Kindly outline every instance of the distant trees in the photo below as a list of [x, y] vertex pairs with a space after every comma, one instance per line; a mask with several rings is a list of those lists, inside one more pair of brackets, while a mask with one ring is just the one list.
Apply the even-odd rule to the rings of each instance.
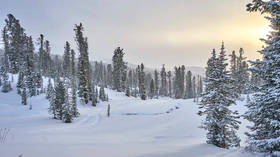
[[168, 90], [167, 87], [167, 76], [165, 68], [165, 66], [163, 65], [160, 73], [161, 81], [161, 85], [159, 91], [159, 95], [163, 96], [167, 96], [168, 92], [166, 91]]
[[239, 146], [240, 140], [237, 136], [236, 132], [239, 128], [240, 123], [238, 120], [239, 116], [237, 111], [232, 111], [229, 107], [233, 104], [235, 104], [235, 100], [237, 97], [237, 93], [232, 93], [233, 85], [231, 84], [233, 81], [229, 75], [229, 71], [226, 70], [227, 65], [225, 55], [224, 43], [222, 45], [220, 53], [218, 57], [217, 57], [214, 49], [212, 53], [212, 57], [208, 60], [207, 65], [207, 74], [205, 80], [205, 91], [202, 95], [202, 98], [199, 105], [200, 111], [197, 113], [200, 115], [205, 115], [205, 119], [202, 123], [201, 127], [207, 130], [207, 143], [215, 145], [222, 148], [236, 147]]
[[236, 55], [234, 50], [230, 56], [231, 57], [230, 64], [230, 73], [233, 80], [234, 78], [234, 82], [233, 83], [235, 87], [233, 91], [234, 92], [238, 94], [238, 95], [247, 93], [249, 90], [249, 71], [248, 69], [249, 67], [246, 60], [246, 57], [243, 56], [244, 52], [243, 48], [240, 48], [239, 52], [239, 56]]

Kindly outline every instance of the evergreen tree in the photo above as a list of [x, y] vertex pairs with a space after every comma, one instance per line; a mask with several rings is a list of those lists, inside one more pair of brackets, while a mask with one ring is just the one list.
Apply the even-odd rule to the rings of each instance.
[[[188, 71], [186, 77], [186, 84], [185, 93], [185, 97], [186, 99], [191, 98], [195, 97], [194, 96], [192, 82], [192, 75], [191, 71]], [[207, 76], [207, 71], [206, 74]]]
[[7, 93], [12, 90], [9, 80], [9, 77], [7, 73], [7, 71], [4, 67], [4, 69], [1, 75], [2, 75], [3, 83], [1, 92], [2, 91], [3, 93]]
[[142, 62], [140, 66], [138, 64], [138, 71], [139, 85], [139, 89], [140, 97], [142, 100], [146, 100], [146, 93], [145, 82], [145, 78], [144, 65]]
[[157, 99], [159, 95], [159, 75], [157, 70], [155, 70], [154, 73], [154, 77], [155, 91], [155, 95]]
[[167, 75], [168, 81], [168, 96], [171, 97], [172, 97], [172, 75], [171, 71], [168, 71]]
[[150, 99], [153, 99], [155, 95], [155, 89], [154, 80], [152, 79], [150, 83], [150, 88], [149, 95]]
[[83, 103], [87, 104], [89, 100], [89, 88], [91, 88], [90, 83], [90, 67], [88, 53], [88, 48], [87, 37], [86, 39], [83, 35], [83, 31], [84, 29], [81, 23], [79, 25], [75, 25], [75, 30], [74, 28], [75, 34], [75, 39], [78, 46], [79, 56], [78, 61], [79, 59], [78, 66], [78, 84], [79, 82], [78, 91], [79, 97], [80, 97]]
[[23, 105], [27, 105], [27, 96], [26, 87], [23, 87], [23, 91], [21, 95], [22, 99], [22, 103]]
[[105, 91], [103, 86], [101, 86], [99, 90], [99, 99], [102, 101], [106, 101], [106, 96]]
[[70, 53], [71, 50], [69, 42], [67, 41], [64, 48], [63, 63], [64, 75], [65, 77], [69, 77], [70, 75], [71, 68], [70, 63], [70, 57], [71, 53], [70, 55], [71, 51]]
[[48, 81], [47, 91], [46, 95], [46, 99], [50, 100], [52, 97], [54, 91], [53, 86], [50, 79]]
[[20, 96], [21, 92], [22, 87], [23, 89], [24, 79], [24, 75], [22, 71], [20, 71], [18, 76], [17, 87], [17, 92]]
[[92, 106], [94, 106], [95, 107], [98, 102], [98, 94], [97, 90], [94, 85], [93, 83], [92, 92]]
[[[54, 92], [55, 95], [54, 100], [54, 105], [55, 105], [54, 107], [55, 111], [56, 115], [54, 115], [58, 117], [55, 117], [61, 120], [63, 119], [63, 106], [65, 102], [65, 97], [66, 91], [64, 85], [62, 81], [59, 81], [56, 86]], [[53, 108], [53, 107], [49, 107], [52, 108]]]
[[19, 65], [21, 65], [23, 56], [24, 44], [26, 37], [24, 30], [21, 26], [19, 20], [15, 18], [12, 14], [8, 14], [8, 18], [5, 21], [6, 24], [5, 27], [3, 31], [3, 37], [5, 54], [7, 54], [9, 61], [9, 68], [7, 72], [11, 72], [11, 73], [15, 74], [19, 72]]
[[233, 87], [231, 83], [233, 80], [229, 76], [227, 69], [226, 71], [227, 64], [226, 62], [224, 44], [222, 44], [221, 52], [218, 58], [217, 58], [214, 50], [212, 53], [212, 57], [208, 60], [207, 65], [207, 73], [205, 81], [206, 88], [203, 94], [202, 99], [199, 105], [200, 110], [198, 114], [201, 115], [205, 115], [205, 119], [202, 123], [201, 127], [207, 130], [207, 143], [215, 145], [222, 148], [236, 147], [239, 146], [240, 140], [236, 135], [236, 131], [239, 127], [240, 122], [237, 120], [239, 117], [237, 111], [233, 111], [228, 108], [233, 104], [235, 104], [235, 100], [237, 95], [231, 92]]
[[128, 84], [127, 83], [125, 95], [129, 97], [130, 97], [131, 93], [130, 95], [130, 88]]
[[62, 106], [62, 121], [66, 123], [71, 123], [73, 119], [73, 111], [72, 107], [73, 107], [70, 102], [69, 97], [69, 90], [68, 92], [69, 86], [69, 81], [67, 78], [63, 81], [66, 82], [65, 95], [65, 99], [64, 99], [65, 101], [63, 105]]
[[70, 57], [71, 62], [70, 66], [71, 78], [70, 77], [71, 81], [71, 102], [73, 115], [74, 117], [78, 117], [79, 115], [78, 108], [77, 110], [77, 105], [76, 90], [77, 92], [76, 87], [76, 77], [75, 62], [75, 52], [72, 48], [71, 53], [71, 59]]
[[117, 47], [114, 52], [113, 59], [112, 57], [113, 69], [113, 89], [118, 90], [116, 91], [120, 92], [125, 90], [124, 86], [125, 88], [126, 77], [127, 65], [125, 64], [128, 64], [124, 62], [123, 59], [124, 54], [123, 49], [122, 49], [119, 47]]
[[272, 30], [268, 36], [268, 38], [263, 40], [267, 46], [263, 48], [260, 52], [263, 56], [263, 60], [261, 61], [252, 62], [253, 64], [253, 69], [260, 77], [263, 81], [262, 85], [258, 88], [258, 92], [254, 94], [248, 106], [249, 111], [245, 113], [245, 118], [249, 120], [253, 125], [249, 127], [251, 132], [246, 134], [249, 138], [248, 143], [251, 150], [268, 153], [272, 156], [279, 156], [280, 150], [280, 118], [280, 108], [279, 104], [280, 102], [279, 98], [280, 88], [279, 78], [280, 72], [280, 68], [279, 61], [280, 63], [279, 46], [280, 48], [279, 42], [280, 38], [279, 37], [280, 24], [278, 21], [280, 20], [279, 13], [280, 11], [279, 2], [274, 0], [265, 1], [263, 0], [255, 0], [247, 5], [247, 10], [251, 12], [258, 11], [265, 14], [271, 25]]
[[162, 96], [167, 96], [167, 80], [166, 75], [167, 77], [166, 72], [164, 65], [163, 65], [160, 73], [161, 79], [161, 85], [159, 90], [159, 94]]

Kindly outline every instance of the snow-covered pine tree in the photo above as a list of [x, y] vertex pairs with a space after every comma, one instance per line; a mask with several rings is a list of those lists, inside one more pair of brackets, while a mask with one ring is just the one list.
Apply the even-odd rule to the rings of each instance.
[[207, 143], [215, 145], [222, 148], [236, 147], [239, 146], [240, 140], [236, 135], [236, 131], [239, 127], [240, 122], [237, 120], [239, 117], [237, 111], [233, 111], [228, 108], [233, 104], [235, 104], [235, 100], [237, 95], [231, 92], [232, 88], [233, 88], [231, 82], [233, 81], [229, 75], [226, 69], [227, 65], [225, 55], [224, 44], [222, 44], [221, 52], [217, 59], [214, 49], [212, 53], [212, 57], [208, 60], [206, 69], [207, 73], [205, 81], [206, 86], [205, 91], [202, 96], [202, 99], [199, 105], [200, 111], [197, 113], [202, 116], [202, 115], [206, 116], [202, 123], [201, 127], [207, 130]]
[[186, 99], [191, 98], [193, 98], [194, 95], [193, 92], [192, 88], [193, 90], [192, 83], [192, 75], [191, 71], [188, 71], [186, 77], [186, 84], [185, 93], [185, 97]]
[[67, 40], [64, 48], [63, 63], [64, 76], [67, 77], [71, 76], [70, 75], [71, 68], [70, 63], [71, 65], [70, 61], [70, 57], [71, 53], [70, 55], [71, 51], [70, 53], [71, 50], [70, 45], [68, 41]]
[[71, 52], [70, 63], [70, 71], [71, 75], [70, 73], [71, 85], [71, 101], [73, 116], [78, 118], [79, 114], [77, 106], [76, 88], [76, 78], [75, 61], [75, 52], [72, 48]]
[[78, 46], [79, 55], [78, 62], [78, 73], [77, 71], [78, 77], [78, 84], [79, 82], [78, 89], [78, 94], [81, 99], [82, 102], [86, 104], [88, 103], [89, 99], [89, 88], [91, 88], [90, 84], [88, 83], [91, 81], [90, 78], [90, 67], [88, 53], [88, 45], [87, 40], [83, 35], [83, 31], [84, 29], [81, 22], [79, 25], [75, 25], [75, 30], [74, 28], [75, 34], [75, 39]]
[[25, 85], [23, 87], [22, 95], [21, 93], [22, 101], [22, 105], [27, 105], [27, 93]]
[[180, 88], [180, 98], [183, 98], [184, 97], [185, 87], [184, 89], [185, 85], [185, 67], [183, 64], [181, 67], [180, 73], [180, 77], [179, 82], [180, 86], [179, 90]]
[[106, 77], [107, 81], [107, 86], [110, 88], [112, 88], [113, 84], [113, 76], [112, 65], [110, 64], [108, 64], [106, 70], [107, 68], [107, 79]]
[[172, 72], [170, 71], [167, 72], [168, 84], [168, 96], [171, 97], [172, 97]]
[[239, 97], [241, 93], [239, 91], [237, 84], [239, 83], [238, 80], [238, 71], [237, 58], [238, 58], [235, 51], [231, 51], [233, 52], [229, 55], [230, 57], [230, 74], [232, 78], [234, 81], [233, 80], [233, 85], [235, 85], [233, 91], [231, 91], [235, 93], [238, 94]]
[[130, 88], [128, 83], [127, 82], [125, 94], [127, 97], [130, 97], [131, 93], [130, 92]]
[[56, 84], [54, 92], [55, 95], [54, 100], [54, 105], [55, 105], [54, 107], [55, 111], [57, 114], [57, 118], [61, 120], [63, 119], [63, 106], [65, 102], [65, 97], [66, 91], [64, 85], [62, 81], [60, 81]]
[[139, 68], [138, 72], [139, 84], [139, 89], [140, 97], [142, 100], [146, 100], [146, 93], [145, 82], [145, 78], [144, 65], [142, 62], [140, 66], [138, 64], [138, 70]]
[[181, 86], [180, 88], [181, 83], [180, 85], [181, 75], [181, 67], [176, 67], [176, 65], [174, 69], [175, 71], [174, 86], [173, 85], [174, 89], [175, 99], [180, 99], [180, 94], [181, 96], [180, 90]]
[[113, 89], [117, 90], [119, 92], [124, 91], [125, 89], [126, 76], [127, 66], [123, 59], [124, 55], [123, 49], [122, 49], [119, 47], [117, 47], [114, 52], [114, 54], [112, 58], [113, 68]]
[[159, 94], [162, 96], [167, 96], [167, 79], [166, 75], [167, 77], [166, 71], [164, 66], [166, 65], [163, 65], [160, 73], [161, 79], [161, 85], [159, 90]]
[[7, 71], [4, 67], [2, 74], [0, 75], [2, 75], [3, 83], [1, 91], [4, 93], [7, 93], [12, 90], [11, 85], [9, 81], [9, 77], [7, 73]]
[[159, 74], [157, 70], [155, 70], [154, 73], [154, 77], [155, 91], [155, 97], [158, 98], [159, 94]]
[[150, 99], [153, 99], [155, 95], [155, 89], [154, 80], [152, 79], [150, 83], [150, 87], [149, 94]]
[[23, 87], [24, 81], [24, 75], [23, 71], [20, 71], [18, 75], [17, 86], [17, 94], [21, 95], [21, 91]]
[[246, 57], [243, 56], [244, 52], [244, 49], [242, 48], [240, 48], [239, 53], [239, 57], [237, 59], [237, 70], [238, 84], [236, 84], [239, 93], [247, 93], [248, 89], [249, 76], [248, 67], [249, 67], [246, 60]]
[[54, 91], [53, 86], [51, 82], [51, 78], [50, 80], [49, 78], [48, 83], [46, 95], [46, 99], [50, 100], [52, 96]]
[[253, 66], [252, 70], [258, 74], [263, 81], [263, 84], [259, 87], [257, 92], [253, 96], [249, 104], [247, 105], [249, 110], [245, 114], [245, 118], [249, 120], [253, 125], [249, 127], [252, 132], [248, 133], [247, 132], [249, 148], [254, 151], [265, 152], [270, 154], [270, 156], [279, 157], [280, 151], [280, 101], [279, 97], [280, 89], [280, 83], [279, 79], [280, 73], [280, 64], [279, 66], [280, 58], [280, 54], [279, 50], [280, 44], [280, 34], [280, 15], [280, 5], [278, 0], [254, 0], [247, 5], [247, 11], [253, 12], [258, 11], [262, 13], [262, 14], [266, 14], [266, 18], [271, 24], [272, 29], [267, 39], [262, 40], [267, 45], [260, 52], [263, 56], [263, 60], [261, 61], [252, 62]]
[[70, 95], [69, 92], [70, 80], [68, 80], [65, 76], [65, 81], [64, 79], [65, 85], [65, 96], [64, 101], [65, 101], [63, 105], [62, 106], [62, 121], [66, 123], [71, 123], [73, 119], [74, 115], [73, 117], [73, 110], [69, 95]]
[[99, 90], [99, 99], [102, 101], [106, 101], [106, 96], [104, 88], [104, 86], [101, 86]]
[[5, 51], [7, 51], [8, 52], [4, 52], [8, 55], [9, 63], [9, 68], [7, 72], [10, 72], [14, 74], [18, 73], [19, 69], [19, 65], [21, 64], [21, 60], [23, 57], [24, 44], [25, 36], [24, 30], [21, 26], [19, 20], [15, 18], [12, 14], [8, 14], [8, 18], [5, 21], [6, 24], [4, 29], [3, 32], [3, 39]]

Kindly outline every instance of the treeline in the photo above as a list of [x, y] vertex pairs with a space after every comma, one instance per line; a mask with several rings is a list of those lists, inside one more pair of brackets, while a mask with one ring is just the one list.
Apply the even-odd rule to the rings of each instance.
[[[137, 97], [143, 100], [164, 97], [169, 97], [178, 99], [197, 98], [203, 91], [202, 77], [193, 75], [190, 71], [186, 71], [184, 66], [175, 67], [173, 71], [166, 71], [164, 64], [160, 71], [147, 72], [143, 63], [135, 68], [128, 67], [123, 58], [125, 54], [123, 49], [119, 47], [114, 50], [111, 64], [105, 64], [101, 62], [90, 62], [88, 40], [84, 33], [84, 28], [81, 23], [74, 26], [74, 38], [77, 45], [77, 50], [72, 49], [68, 41], [65, 42], [63, 56], [51, 54], [51, 48], [50, 43], [42, 33], [34, 43], [32, 36], [27, 35], [19, 20], [15, 18], [12, 14], [8, 14], [2, 33], [4, 49], [3, 57], [1, 57], [0, 76], [0, 81], [1, 91], [6, 93], [12, 90], [13, 75], [17, 73], [17, 85], [16, 83], [17, 92], [22, 98], [22, 105], [28, 105], [28, 98], [44, 93], [46, 94], [46, 98], [50, 101], [49, 111], [55, 119], [59, 119], [65, 122], [70, 122], [79, 115], [77, 107], [77, 100], [82, 104], [90, 104], [95, 107], [99, 101], [109, 101], [108, 95], [105, 91], [106, 88], [122, 92], [127, 96]], [[9, 80], [9, 74], [13, 74], [11, 77]]]
[[166, 71], [164, 64], [159, 72], [157, 69], [152, 72], [149, 70], [145, 70], [144, 64], [142, 63], [135, 68], [128, 67], [126, 62], [123, 59], [124, 55], [124, 51], [119, 46], [114, 52], [112, 64], [106, 64], [102, 62], [94, 62], [93, 66], [94, 72], [93, 70], [94, 82], [99, 86], [103, 86], [115, 90], [119, 92], [124, 92], [126, 96], [138, 97], [142, 99], [142, 100], [151, 99], [162, 97], [169, 97], [179, 99], [197, 98], [202, 93], [203, 89], [203, 80], [202, 76], [196, 75], [198, 76], [193, 75], [191, 71], [186, 71], [184, 65], [178, 67], [174, 67], [174, 71]]

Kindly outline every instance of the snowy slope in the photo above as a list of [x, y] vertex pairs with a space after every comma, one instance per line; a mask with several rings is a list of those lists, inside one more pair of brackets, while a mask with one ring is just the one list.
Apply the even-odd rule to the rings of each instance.
[[[44, 95], [37, 96], [28, 100], [28, 103], [33, 105], [33, 109], [29, 111], [29, 107], [20, 105], [20, 98], [14, 90], [8, 94], [0, 93], [0, 128], [6, 128], [10, 129], [7, 139], [4, 143], [0, 143], [0, 157], [18, 157], [21, 153], [25, 157], [91, 157], [95, 156], [102, 157], [142, 157], [153, 156], [157, 157], [161, 156], [166, 157], [215, 157], [219, 156], [232, 157], [243, 157], [258, 156], [255, 154], [246, 153], [241, 149], [236, 149], [226, 150], [205, 144], [205, 134], [204, 130], [197, 128], [202, 118], [197, 115], [197, 105], [191, 100], [175, 100], [167, 98], [143, 101], [138, 99], [125, 97], [124, 94], [108, 90], [111, 108], [111, 116], [107, 118], [106, 113], [108, 102], [104, 103], [100, 103], [97, 107], [85, 106], [79, 106], [80, 117], [70, 124], [65, 124], [60, 121], [52, 119], [47, 110], [49, 104]], [[243, 141], [245, 138], [244, 134], [246, 121], [242, 120], [243, 123], [240, 132]], [[245, 102], [240, 102], [235, 108], [244, 112], [245, 108], [243, 106]]]

